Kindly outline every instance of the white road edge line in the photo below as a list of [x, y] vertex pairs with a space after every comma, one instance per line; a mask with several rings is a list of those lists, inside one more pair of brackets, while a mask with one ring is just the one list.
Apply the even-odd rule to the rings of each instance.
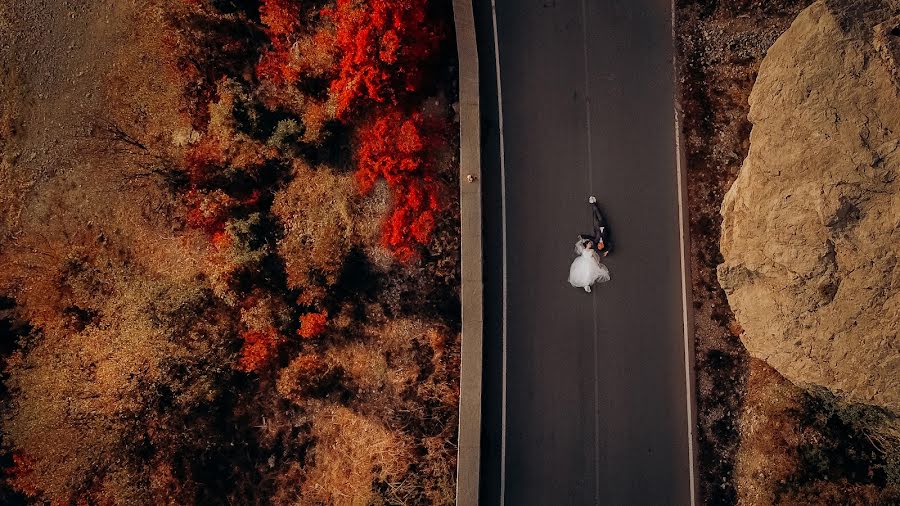
[[679, 217], [679, 233], [682, 292], [684, 355], [688, 442], [689, 460], [690, 498], [692, 506], [697, 504], [696, 448], [694, 443], [695, 429], [695, 412], [693, 378], [693, 343], [692, 334], [693, 326], [689, 294], [691, 287], [688, 255], [689, 253], [689, 232], [688, 211], [686, 207], [687, 191], [687, 183], [685, 173], [686, 160], [683, 145], [679, 99], [677, 48], [676, 29], [676, 2], [672, 0], [671, 5], [673, 88], [673, 103], [676, 157], [676, 169]]
[[[693, 361], [691, 356], [693, 348], [691, 341], [692, 329], [691, 319], [688, 314], [690, 301], [688, 299], [689, 284], [688, 273], [689, 266], [686, 257], [685, 250], [688, 246], [685, 237], [684, 227], [686, 226], [684, 204], [685, 192], [681, 189], [684, 179], [681, 162], [679, 161], [676, 169], [679, 186], [678, 190], [679, 200], [679, 221], [682, 229], [679, 235], [682, 248], [680, 256], [682, 272], [682, 290], [683, 320], [685, 376], [687, 415], [687, 425], [689, 452], [690, 491], [692, 505], [696, 504], [695, 448], [694, 442], [695, 422], [694, 403], [692, 399], [694, 388], [692, 378]], [[682, 151], [680, 140], [676, 140], [676, 154], [680, 158]], [[676, 129], [680, 130], [680, 117], [676, 122]], [[676, 112], [676, 118], [680, 114]]]
[[507, 421], [507, 291], [507, 236], [506, 187], [505, 154], [503, 108], [500, 64], [499, 55], [499, 42], [496, 9], [496, 0], [491, 0], [492, 25], [494, 45], [498, 110], [498, 126], [500, 162], [502, 241], [502, 273], [503, 277], [502, 288], [502, 360], [501, 425], [500, 488], [500, 505], [505, 506], [506, 478], [506, 459], [507, 437], [506, 433]]

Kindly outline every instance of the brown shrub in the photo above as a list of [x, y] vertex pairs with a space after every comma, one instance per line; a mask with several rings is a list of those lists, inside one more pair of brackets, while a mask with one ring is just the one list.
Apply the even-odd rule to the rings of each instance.
[[384, 426], [406, 437], [418, 457], [404, 477], [402, 488], [393, 489], [396, 497], [404, 497], [409, 504], [452, 504], [455, 499], [455, 478], [457, 414], [458, 407], [459, 339], [440, 324], [412, 319], [398, 319], [366, 328], [361, 336], [329, 348], [325, 351], [344, 371], [344, 383], [353, 393], [347, 405], [356, 412], [380, 421]]
[[293, 164], [293, 177], [290, 183], [276, 194], [272, 210], [284, 226], [284, 237], [279, 241], [278, 252], [284, 260], [289, 285], [294, 288], [302, 288], [314, 284], [313, 277], [319, 275], [323, 276], [326, 286], [334, 283], [345, 254], [352, 246], [378, 243], [378, 215], [364, 208], [367, 203], [359, 200], [353, 176], [338, 173], [327, 167], [312, 168], [298, 160]]
[[221, 183], [235, 180], [242, 175], [256, 178], [263, 165], [276, 155], [276, 151], [249, 135], [258, 129], [259, 120], [253, 99], [247, 90], [240, 84], [232, 79], [223, 78], [216, 83], [215, 100], [208, 103], [209, 120], [202, 137], [189, 148], [186, 158], [186, 168], [195, 184]]
[[885, 495], [883, 490], [876, 486], [849, 483], [845, 480], [828, 481], [820, 480], [788, 491], [778, 500], [777, 504], [787, 506], [830, 505], [861, 506], [884, 504], [896, 504], [900, 497], [895, 494], [891, 497]]
[[308, 400], [327, 396], [339, 388], [345, 371], [329, 357], [311, 353], [304, 353], [294, 358], [287, 367], [280, 371], [276, 386], [277, 391], [282, 397], [299, 405], [305, 404]]
[[301, 116], [304, 127], [304, 132], [301, 140], [306, 143], [315, 144], [323, 142], [323, 128], [327, 122], [334, 119], [333, 107], [326, 102], [310, 100], [306, 102], [306, 106], [302, 112]]
[[331, 100], [306, 93], [294, 86], [279, 86], [269, 81], [265, 81], [256, 89], [258, 102], [270, 111], [288, 112], [296, 119], [282, 120], [294, 122], [294, 145], [278, 143], [276, 138], [270, 140], [270, 144], [280, 147], [282, 151], [289, 155], [298, 155], [296, 149], [299, 142], [312, 146], [319, 146], [327, 139], [330, 131], [326, 126], [335, 120], [334, 106]]
[[362, 340], [354, 340], [335, 347], [329, 348], [328, 353], [344, 370], [347, 380], [355, 390], [359, 397], [375, 405], [384, 405], [393, 391], [390, 387], [389, 369], [385, 352], [369, 343]]
[[215, 94], [216, 83], [225, 76], [252, 76], [254, 62], [258, 61], [258, 43], [262, 36], [254, 23], [249, 22], [242, 13], [223, 13], [213, 8], [204, 0], [181, 6], [179, 2], [166, 2], [167, 14], [174, 35], [168, 37], [172, 52], [175, 56], [174, 65], [182, 77], [184, 85], [184, 101], [181, 107], [192, 119], [195, 128], [202, 129], [209, 119], [208, 105]]
[[[452, 411], [456, 409], [458, 398], [459, 338], [451, 334], [443, 325], [416, 319], [396, 319], [365, 330], [364, 337], [330, 349], [329, 352], [344, 369], [354, 385], [367, 390], [363, 398], [367, 406], [382, 414], [388, 420], [396, 416], [396, 412], [413, 413], [421, 419], [431, 418], [436, 413], [428, 412], [428, 406], [441, 405]], [[404, 405], [403, 398], [412, 399], [411, 405]]]
[[424, 454], [420, 459], [415, 473], [421, 486], [421, 495], [431, 505], [449, 505], [456, 504], [456, 467], [457, 461], [456, 432], [455, 428], [449, 428], [449, 432], [433, 437], [428, 437], [423, 440]]
[[789, 449], [798, 447], [803, 437], [798, 427], [790, 421], [790, 413], [798, 411], [801, 407], [801, 394], [795, 387], [781, 378], [764, 364], [752, 360], [744, 409], [740, 416], [741, 443], [735, 467], [735, 478], [739, 500], [746, 504], [775, 504], [778, 484], [787, 480], [799, 465], [796, 456]]
[[264, 331], [271, 329], [277, 329], [283, 332], [292, 322], [292, 311], [282, 299], [262, 290], [256, 290], [242, 302], [240, 313], [240, 322], [247, 330]]

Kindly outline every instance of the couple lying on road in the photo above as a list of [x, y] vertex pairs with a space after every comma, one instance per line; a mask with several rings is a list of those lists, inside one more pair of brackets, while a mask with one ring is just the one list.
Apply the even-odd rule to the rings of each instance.
[[594, 229], [592, 235], [580, 234], [575, 245], [575, 252], [577, 256], [570, 267], [569, 282], [572, 286], [582, 288], [587, 292], [591, 292], [591, 286], [596, 283], [607, 282], [610, 278], [608, 268], [601, 262], [601, 258], [608, 255], [612, 247], [609, 237], [609, 231], [595, 197], [591, 196], [588, 201], [592, 208]]

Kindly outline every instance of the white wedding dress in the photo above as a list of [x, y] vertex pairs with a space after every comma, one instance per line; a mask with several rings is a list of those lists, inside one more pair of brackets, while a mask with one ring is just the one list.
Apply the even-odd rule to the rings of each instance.
[[610, 277], [609, 271], [605, 265], [601, 263], [599, 254], [593, 249], [585, 248], [580, 239], [576, 244], [575, 248], [577, 256], [571, 266], [568, 281], [573, 287], [582, 288], [587, 292], [591, 292], [591, 285], [604, 282], [609, 281]]

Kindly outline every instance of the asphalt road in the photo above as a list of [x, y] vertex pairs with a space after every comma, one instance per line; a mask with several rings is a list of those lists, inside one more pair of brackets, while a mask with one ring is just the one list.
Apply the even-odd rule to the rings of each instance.
[[[490, 1], [474, 0], [482, 98], [486, 252], [485, 275], [486, 318], [481, 503], [516, 505], [613, 504], [691, 504], [691, 482], [680, 257], [670, 2], [661, 0], [496, 0], [496, 32]], [[592, 231], [587, 197], [593, 193], [602, 202], [617, 249], [606, 261], [613, 279], [588, 294], [566, 282], [576, 235]]]

